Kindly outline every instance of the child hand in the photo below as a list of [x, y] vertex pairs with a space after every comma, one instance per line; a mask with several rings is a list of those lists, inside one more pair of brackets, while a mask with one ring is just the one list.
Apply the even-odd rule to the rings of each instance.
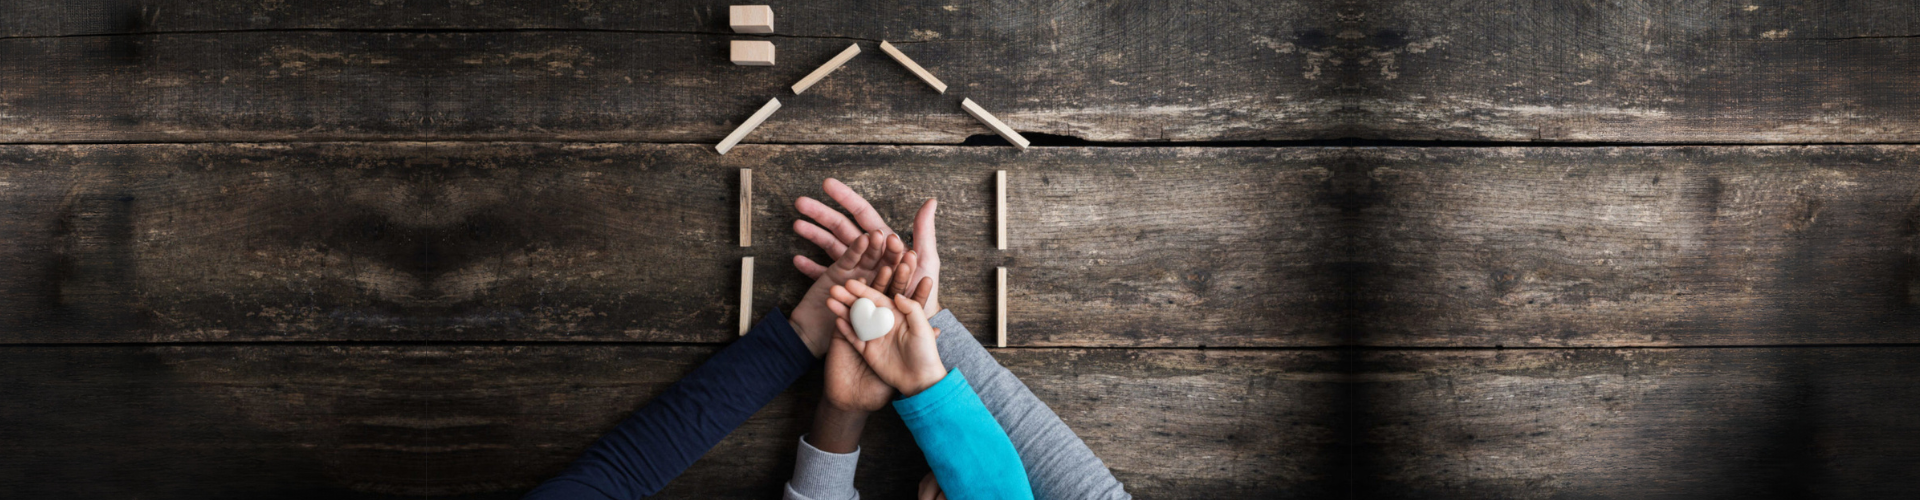
[[834, 329], [834, 317], [828, 306], [831, 288], [853, 279], [870, 279], [882, 268], [890, 269], [902, 256], [904, 245], [898, 237], [875, 232], [859, 236], [845, 250], [818, 278], [789, 316], [791, 325], [812, 353], [817, 357], [825, 354], [829, 348]]
[[[932, 328], [919, 300], [925, 300], [933, 288], [931, 279], [922, 279], [912, 298], [898, 293], [891, 299], [860, 280], [852, 280], [841, 286], [832, 287], [828, 305], [837, 318], [836, 325], [841, 337], [857, 351], [881, 380], [908, 396], [915, 395], [943, 379], [947, 373], [939, 358], [936, 341], [939, 330]], [[861, 341], [853, 330], [849, 318], [853, 303], [860, 298], [870, 299], [877, 306], [893, 310], [896, 320], [893, 329], [884, 336], [868, 341]]]

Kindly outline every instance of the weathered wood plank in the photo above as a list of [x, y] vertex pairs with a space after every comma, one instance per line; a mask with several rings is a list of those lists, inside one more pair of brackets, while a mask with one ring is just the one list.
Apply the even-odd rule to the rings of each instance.
[[[969, 96], [1021, 131], [1120, 141], [1296, 139], [1340, 136], [1328, 85], [1284, 68], [1302, 66], [1307, 56], [1277, 43], [1322, 13], [1297, 1], [1222, 1], [1190, 6], [1143, 0], [1090, 4], [1078, 1], [1008, 4], [922, 0], [881, 8], [860, 1], [819, 2], [778, 7], [780, 66], [743, 68], [728, 63], [725, 18], [725, 4], [502, 2], [377, 7], [348, 2], [24, 3], [0, 30], [21, 35], [131, 33], [80, 37], [0, 39], [0, 142], [199, 141], [426, 139], [635, 141], [716, 143], [771, 96], [790, 104], [749, 139], [761, 143], [954, 143], [992, 132], [962, 112], [958, 102]], [[870, 50], [801, 97], [787, 87], [847, 45], [850, 37]], [[941, 96], [874, 48], [880, 39], [891, 41], [954, 88]], [[436, 29], [481, 30], [477, 32], [419, 32]]]
[[[1011, 345], [1178, 346], [1330, 345], [1338, 342], [1329, 273], [1323, 268], [1337, 211], [1323, 203], [1326, 150], [1053, 148], [1031, 151], [970, 147], [748, 146], [723, 157], [700, 145], [383, 144], [18, 146], [0, 150], [0, 279], [0, 342], [86, 342], [310, 340], [561, 340], [725, 342], [735, 337], [740, 257], [757, 255], [756, 303], [791, 307], [810, 283], [788, 264], [793, 253], [825, 257], [791, 232], [794, 198], [821, 197], [821, 180], [836, 176], [874, 199], [879, 211], [903, 231], [924, 198], [939, 197], [944, 304], [980, 333], [992, 335], [994, 267], [1014, 267]], [[753, 248], [737, 247], [736, 176], [750, 165], [759, 179], [754, 225], [765, 229]], [[1011, 250], [993, 250], [994, 170], [1012, 173]]]
[[1621, 346], [1911, 342], [1920, 337], [1920, 160], [1917, 147], [1692, 147], [1684, 148], [1373, 149], [1362, 171], [1343, 173], [1347, 196], [1359, 199], [1355, 282], [1365, 308], [1363, 344], [1402, 346]]
[[1920, 466], [1920, 406], [1920, 366], [1912, 362], [1920, 347], [1910, 347], [1622, 349], [1497, 351], [1391, 351], [1366, 353], [1355, 394], [1359, 449], [1356, 498], [1770, 498], [1808, 496], [1827, 498], [1892, 498], [1910, 495]]
[[1803, 143], [1810, 142], [1920, 142], [1920, 46], [1920, 6], [1905, 0], [1814, 2], [1787, 0], [1709, 2], [1682, 0], [1634, 0], [1595, 2], [1540, 0], [1378, 0], [1359, 3], [1337, 54], [1343, 71], [1359, 71], [1365, 88], [1351, 96], [1366, 137], [1419, 140], [1582, 141]]
[[[440, 495], [507, 497], [557, 472], [603, 432], [713, 352], [711, 347], [630, 346], [64, 346], [56, 347], [1, 347], [0, 438], [9, 451], [0, 455], [0, 489], [26, 497], [80, 496], [161, 498]], [[1334, 368], [1325, 352], [1017, 349], [994, 353], [1074, 428], [1135, 495], [1148, 498], [1326, 498], [1336, 485], [1325, 480], [1336, 434], [1329, 431], [1340, 390], [1326, 374]], [[662, 498], [771, 498], [791, 473], [794, 442], [809, 426], [819, 379], [805, 379], [739, 429], [671, 485]], [[926, 468], [910, 436], [890, 411], [869, 424], [858, 481], [867, 497], [908, 499]]]

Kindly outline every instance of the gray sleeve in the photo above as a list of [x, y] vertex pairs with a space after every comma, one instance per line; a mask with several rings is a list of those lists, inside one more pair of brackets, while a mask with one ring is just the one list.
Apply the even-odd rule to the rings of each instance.
[[802, 435], [799, 441], [793, 478], [785, 486], [783, 498], [787, 500], [859, 500], [859, 494], [853, 485], [859, 453], [858, 449], [848, 454], [838, 454], [822, 451], [810, 445]]
[[1037, 500], [1097, 499], [1120, 500], [1131, 498], [1122, 485], [1084, 443], [1045, 403], [1040, 400], [1015, 376], [1001, 365], [952, 315], [950, 310], [943, 310], [928, 321], [942, 332], [938, 339], [938, 349], [944, 365], [950, 369], [959, 369], [971, 383], [981, 399], [1012, 441], [1029, 477]]

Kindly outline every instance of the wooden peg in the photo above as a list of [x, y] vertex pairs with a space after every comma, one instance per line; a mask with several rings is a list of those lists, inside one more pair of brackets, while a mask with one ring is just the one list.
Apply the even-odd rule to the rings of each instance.
[[775, 45], [769, 41], [747, 40], [735, 40], [730, 42], [730, 60], [734, 65], [749, 66], [775, 66]]
[[740, 297], [739, 330], [739, 335], [744, 336], [748, 331], [751, 325], [753, 289], [754, 263], [754, 257], [743, 257], [742, 266]]
[[774, 33], [773, 13], [769, 5], [730, 5], [729, 10], [729, 25], [735, 33]]
[[883, 40], [879, 45], [882, 51], [890, 56], [940, 93], [943, 94], [947, 87], [946, 85], [900, 51], [895, 46]]
[[781, 104], [777, 98], [773, 98], [744, 122], [734, 131], [727, 136], [715, 147], [720, 154], [725, 154], [742, 140], [753, 130], [780, 108]]
[[1015, 145], [1025, 149], [1029, 147], [1030, 142], [968, 98], [963, 98], [962, 106], [965, 111], [988, 126], [996, 133]]
[[1008, 237], [1007, 230], [1007, 172], [1002, 170], [996, 172], [996, 202], [997, 249], [1006, 250]]
[[812, 72], [791, 87], [796, 95], [802, 93], [861, 52], [857, 44], [853, 44]]
[[752, 174], [751, 169], [740, 169], [740, 192], [739, 196], [740, 202], [739, 225], [740, 247], [752, 247], [752, 233], [751, 229], [752, 211]]
[[997, 267], [997, 317], [996, 321], [997, 327], [997, 346], [1004, 348], [1007, 342], [1007, 317], [1008, 311], [1007, 290], [1007, 267]]

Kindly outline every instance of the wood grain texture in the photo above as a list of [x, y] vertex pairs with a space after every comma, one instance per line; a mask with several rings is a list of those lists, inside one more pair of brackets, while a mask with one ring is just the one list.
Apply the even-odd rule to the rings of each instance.
[[1811, 142], [1915, 142], [1920, 136], [1920, 57], [1920, 5], [1904, 0], [1707, 2], [1683, 0], [1633, 0], [1602, 2], [1535, 0], [1371, 0], [1349, 4], [1350, 17], [1334, 57], [1364, 85], [1348, 97], [1366, 137], [1412, 140], [1438, 140], [1804, 143]]
[[850, 0], [780, 6], [781, 32], [774, 35], [783, 64], [773, 67], [738, 67], [728, 61], [729, 33], [724, 4], [692, 5], [658, 2], [501, 2], [373, 7], [362, 2], [71, 2], [28, 0], [0, 5], [0, 31], [21, 37], [0, 41], [0, 142], [351, 140], [421, 139], [717, 142], [770, 97], [790, 95], [789, 86], [852, 42], [870, 51], [883, 39], [910, 49], [918, 62], [953, 85], [946, 96], [934, 91], [901, 66], [876, 53], [856, 59], [801, 96], [750, 138], [767, 143], [954, 143], [992, 132], [960, 111], [959, 99], [972, 96], [1020, 131], [1119, 141], [1299, 139], [1339, 137], [1334, 89], [1298, 70], [1311, 58], [1282, 42], [1325, 13], [1298, 1], [1227, 0], [1189, 6], [1146, 0], [1091, 4], [1077, 0], [1021, 3], [916, 1], [878, 7]]
[[1365, 354], [1360, 382], [1355, 388], [1358, 443], [1355, 498], [1892, 498], [1910, 495], [1920, 460], [1920, 421], [1911, 417], [1920, 407], [1920, 366], [1912, 362], [1920, 347], [1622, 349], [1494, 351], [1388, 351]]
[[[0, 456], [0, 488], [27, 497], [72, 496], [166, 498], [246, 497], [313, 498], [455, 495], [507, 499], [560, 470], [605, 431], [716, 350], [711, 347], [629, 346], [63, 346], [1, 348], [0, 435], [10, 451]], [[1324, 478], [1335, 435], [1326, 427], [1339, 390], [1331, 381], [1326, 353], [1026, 349], [994, 352], [1081, 436], [1136, 496], [1155, 498], [1326, 498], [1334, 486]], [[795, 441], [809, 426], [820, 377], [812, 374], [753, 417], [670, 485], [661, 498], [773, 498], [791, 473]], [[867, 498], [909, 498], [926, 468], [907, 430], [890, 411], [875, 416], [864, 437], [858, 484]]]
[[1394, 346], [1606, 346], [1906, 343], [1920, 336], [1920, 160], [1920, 147], [1851, 147], [1374, 149], [1360, 173], [1345, 173], [1348, 196], [1359, 200], [1355, 280], [1364, 312], [1362, 344]]
[[[1321, 150], [1059, 148], [1018, 153], [1006, 147], [746, 147], [722, 158], [702, 145], [346, 144], [19, 146], [0, 151], [0, 342], [166, 342], [285, 340], [555, 340], [725, 342], [734, 339], [739, 258], [763, 257], [755, 291], [767, 306], [791, 307], [810, 283], [789, 265], [791, 254], [826, 257], [790, 231], [797, 196], [823, 197], [821, 181], [835, 176], [875, 200], [878, 211], [901, 230], [926, 197], [938, 197], [944, 304], [986, 335], [993, 313], [993, 268], [1004, 265], [1022, 270], [1010, 315], [1020, 345], [1161, 346], [1331, 345], [1336, 341], [1323, 266], [1335, 210], [1320, 202], [1326, 176]], [[736, 247], [737, 170], [755, 168], [758, 227], [774, 228], [751, 250]], [[993, 171], [1017, 171], [1009, 222], [1023, 229], [1008, 252], [993, 251]]]

